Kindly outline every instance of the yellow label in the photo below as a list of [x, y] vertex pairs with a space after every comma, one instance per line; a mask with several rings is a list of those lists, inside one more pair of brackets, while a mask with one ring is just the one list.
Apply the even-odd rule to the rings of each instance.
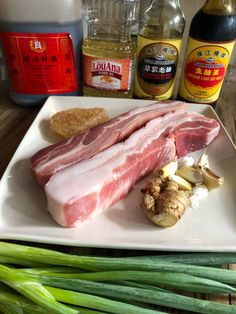
[[191, 38], [189, 38], [186, 54], [186, 57], [182, 74], [179, 92], [180, 97], [193, 102], [206, 103], [213, 103], [218, 99], [232, 51], [235, 42], [223, 43], [225, 44], [217, 43], [211, 43], [198, 41]]
[[145, 38], [139, 35], [137, 45], [137, 61], [135, 77], [135, 95], [140, 98], [153, 99], [167, 99], [171, 97], [173, 91], [178, 62], [181, 43], [181, 39], [164, 41]]

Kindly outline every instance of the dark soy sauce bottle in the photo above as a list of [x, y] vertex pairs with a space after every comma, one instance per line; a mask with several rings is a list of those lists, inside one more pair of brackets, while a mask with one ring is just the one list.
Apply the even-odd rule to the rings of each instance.
[[236, 0], [208, 0], [200, 10], [196, 14], [191, 22], [189, 36], [179, 89], [178, 98], [190, 102], [210, 104], [214, 106], [220, 94], [220, 92], [234, 46], [236, 35]]

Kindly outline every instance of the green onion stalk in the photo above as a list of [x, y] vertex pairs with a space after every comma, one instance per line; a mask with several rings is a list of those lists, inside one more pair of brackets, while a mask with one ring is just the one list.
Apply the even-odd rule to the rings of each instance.
[[[236, 253], [226, 252], [228, 253], [212, 252], [214, 253], [202, 252], [204, 253], [199, 252], [197, 253], [174, 253], [164, 254], [156, 256], [157, 255], [143, 256], [138, 256], [138, 259], [141, 260], [149, 262], [151, 261], [153, 262], [157, 261], [171, 263], [176, 263], [187, 264], [207, 266], [216, 266], [224, 264], [235, 264], [236, 262]], [[130, 259], [137, 259], [136, 255], [131, 257], [125, 257], [129, 260]]]
[[[118, 314], [122, 313], [131, 314], [155, 314], [164, 313], [159, 311], [143, 308], [126, 303], [111, 300], [87, 294], [79, 293], [74, 294], [74, 291], [63, 290], [61, 289], [51, 290], [51, 288], [46, 289], [40, 282], [32, 279], [33, 275], [28, 275], [16, 269], [5, 267], [7, 266], [0, 265], [0, 280], [4, 283], [24, 296], [49, 311], [50, 314], [75, 314], [79, 312], [59, 302], [77, 305], [110, 313]], [[55, 281], [55, 278], [50, 277], [53, 281]], [[44, 277], [40, 275], [39, 277]]]
[[[144, 288], [145, 289], [126, 286], [122, 286], [98, 282], [87, 281], [78, 279], [59, 277], [49, 277], [42, 275], [37, 276], [35, 275], [26, 275], [31, 280], [35, 280], [45, 285], [49, 291], [58, 301], [70, 303], [74, 295], [75, 291], [92, 294], [90, 301], [96, 303], [92, 305], [98, 309], [105, 310], [99, 306], [96, 302], [94, 295], [113, 298], [117, 298], [118, 297], [124, 300], [130, 301], [136, 301], [154, 305], [157, 305], [169, 307], [201, 313], [212, 313], [219, 314], [236, 313], [236, 306], [225, 305], [209, 301], [201, 300], [188, 297], [174, 293], [158, 291], [156, 290]], [[80, 303], [85, 298], [87, 303], [87, 300], [88, 295], [79, 294], [78, 297]], [[66, 293], [62, 291], [60, 295], [56, 293], [62, 289], [67, 292], [68, 299], [63, 299]], [[78, 305], [87, 306], [87, 304], [81, 303]], [[52, 287], [59, 288], [59, 290], [52, 289]], [[126, 311], [122, 312], [126, 314]]]
[[173, 291], [172, 291], [155, 286], [148, 284], [141, 283], [130, 281], [119, 281], [115, 282], [110, 282], [113, 284], [119, 284], [117, 285], [132, 287], [145, 289], [150, 290], [159, 291], [168, 293], [169, 292], [173, 293]]
[[[74, 291], [67, 290], [46, 286], [45, 286], [52, 295], [59, 301], [64, 303], [68, 303], [81, 306], [95, 308], [99, 310], [104, 310], [109, 313], [113, 313], [118, 314], [122, 313], [129, 314], [163, 314], [167, 312], [163, 312], [146, 308], [141, 308], [133, 305], [107, 299], [102, 298], [95, 295], [91, 295], [78, 292]], [[139, 302], [140, 300], [135, 299]]]
[[71, 309], [64, 305], [56, 301], [54, 297], [40, 283], [29, 279], [28, 277], [23, 274], [21, 274], [14, 269], [6, 267], [7, 266], [0, 265], [0, 281], [4, 283], [20, 293], [30, 300], [48, 310], [52, 313], [65, 314], [77, 314], [78, 311]]
[[[164, 263], [190, 264], [193, 265], [212, 265], [231, 264], [236, 263], [236, 253], [189, 253], [173, 254], [153, 256], [139, 256], [115, 258], [83, 256], [78, 256], [54, 251], [49, 249], [45, 249], [9, 243], [0, 241], [0, 259], [0, 263], [5, 263], [1, 259], [8, 259], [7, 263], [15, 263], [21, 265], [28, 264], [25, 266], [34, 267], [35, 262], [40, 268], [46, 264], [54, 265], [59, 265], [75, 267], [80, 267], [89, 270], [101, 270], [108, 269], [108, 267], [115, 267], [112, 269], [121, 269], [129, 267], [137, 267], [139, 263], [142, 270], [151, 269], [152, 265]], [[145, 264], [147, 265], [145, 269]]]
[[[0, 311], [1, 311], [5, 314], [5, 313], [14, 314], [22, 314], [26, 313], [33, 314], [31, 313], [38, 314], [50, 314], [51, 312], [44, 308], [40, 306], [33, 303], [29, 300], [17, 293], [10, 291], [4, 287], [0, 286]], [[102, 312], [84, 308], [76, 306], [70, 306], [70, 307], [75, 309], [76, 310], [81, 314], [105, 314], [108, 312]]]
[[[0, 264], [9, 264], [25, 266], [30, 267], [44, 267], [48, 265], [46, 264], [39, 263], [31, 261], [30, 261], [23, 259], [10, 256], [8, 256], [0, 255]], [[1, 246], [1, 241], [0, 244]]]
[[[5, 264], [15, 264], [30, 267], [26, 269], [13, 269], [0, 264], [0, 280], [15, 290], [37, 306], [39, 310], [44, 310], [51, 314], [57, 313], [70, 314], [78, 313], [78, 308], [72, 308], [71, 305], [79, 306], [85, 308], [102, 311], [106, 313], [145, 314], [156, 314], [161, 312], [151, 309], [133, 305], [128, 303], [137, 302], [168, 307], [200, 313], [229, 314], [236, 314], [236, 307], [232, 305], [226, 305], [214, 302], [188, 297], [165, 289], [175, 289], [187, 291], [210, 293], [236, 293], [236, 289], [230, 285], [236, 285], [236, 271], [212, 267], [224, 263], [236, 263], [236, 253], [200, 253], [152, 256], [126, 257], [121, 258], [107, 257], [77, 256], [50, 250], [8, 243], [0, 242], [0, 260]], [[7, 303], [6, 311], [11, 312], [17, 304]], [[117, 284], [105, 283], [107, 282], [114, 282]], [[24, 312], [29, 310], [24, 308]], [[118, 299], [123, 301], [114, 301]]]
[[[109, 284], [106, 291], [104, 292], [101, 290], [97, 291], [96, 294], [104, 294], [112, 296], [118, 295], [124, 299], [129, 300], [135, 300], [148, 303], [149, 304], [158, 305], [199, 313], [207, 314], [211, 313], [218, 314], [236, 314], [236, 307], [234, 306], [222, 304], [210, 301], [207, 301], [170, 293], [165, 293], [151, 290], [125, 287], [122, 286], [118, 288], [117, 284], [113, 287]], [[73, 291], [66, 290], [62, 290], [57, 288], [46, 286], [49, 292], [59, 301], [64, 302], [69, 302], [75, 304], [78, 299], [81, 303], [81, 293]], [[99, 305], [95, 302], [97, 297], [93, 295], [90, 301], [96, 303], [93, 303], [94, 307]], [[121, 307], [117, 313], [123, 313], [130, 314], [130, 311], [124, 311]], [[147, 313], [144, 311], [151, 311], [154, 313], [161, 313], [159, 312], [146, 309], [145, 308], [141, 314]]]
[[6, 314], [25, 314], [22, 308], [18, 307], [19, 306], [4, 304], [0, 304], [0, 312]]
[[[38, 275], [32, 277], [33, 279], [42, 280], [42, 282], [44, 278], [50, 282], [57, 280], [63, 283], [64, 279], [71, 279], [71, 281], [76, 283], [76, 279], [91, 281], [97, 281], [101, 282], [112, 281], [117, 281], [128, 280], [155, 285], [157, 285], [169, 288], [182, 289], [180, 290], [193, 292], [218, 294], [225, 293], [236, 293], [236, 289], [235, 288], [220, 282], [211, 279], [207, 279], [186, 274], [182, 273], [168, 272], [155, 272], [133, 271], [109, 271], [107, 272], [79, 273], [70, 274], [48, 273]], [[52, 278], [50, 281], [50, 277]]]
[[84, 269], [96, 271], [109, 270], [136, 270], [159, 271], [173, 271], [197, 276], [215, 280], [230, 284], [236, 284], [236, 272], [223, 269], [217, 269], [208, 267], [176, 263], [169, 263], [165, 261], [149, 260], [137, 257], [137, 259], [131, 258], [109, 258], [103, 257], [77, 256], [58, 252], [51, 250], [32, 247], [3, 242], [0, 242], [0, 255], [9, 256], [29, 260], [27, 261], [46, 263], [51, 265], [77, 267]]
[[18, 258], [24, 258], [29, 261], [47, 263], [51, 265], [77, 267], [89, 270], [100, 270], [98, 271], [107, 270], [134, 270], [157, 271], [172, 271], [197, 276], [214, 280], [229, 284], [236, 284], [236, 272], [232, 270], [221, 269], [217, 268], [176, 263], [172, 263], [140, 259], [128, 258], [110, 258], [102, 257], [80, 256], [76, 256], [45, 249], [24, 246], [10, 243], [0, 242], [0, 255], [11, 256]]
[[4, 289], [1, 286], [0, 291], [0, 311], [1, 311], [5, 314], [5, 313], [14, 314], [21, 314], [27, 312], [27, 313], [42, 314], [48, 314], [49, 312], [48, 310], [30, 301], [24, 297], [14, 292], [9, 292], [8, 290]]

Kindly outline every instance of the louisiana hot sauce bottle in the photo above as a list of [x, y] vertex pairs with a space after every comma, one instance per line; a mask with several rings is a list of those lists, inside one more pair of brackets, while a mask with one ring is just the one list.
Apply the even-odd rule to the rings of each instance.
[[174, 86], [182, 38], [185, 26], [185, 19], [178, 0], [153, 0], [147, 8], [141, 13], [140, 28], [137, 43], [137, 58], [135, 76], [135, 97], [140, 98], [161, 100], [171, 98]]
[[212, 104], [214, 106], [220, 94], [220, 92], [234, 46], [236, 35], [236, 0], [208, 0], [204, 5], [197, 13], [194, 17], [191, 23], [184, 65], [180, 85], [178, 98], [191, 102]]

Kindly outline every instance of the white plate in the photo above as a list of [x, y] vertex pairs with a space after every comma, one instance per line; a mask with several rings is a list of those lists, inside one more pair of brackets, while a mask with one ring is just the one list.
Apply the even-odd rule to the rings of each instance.
[[[101, 98], [71, 97], [50, 97], [41, 110], [19, 146], [7, 168], [0, 183], [0, 239], [9, 239], [92, 247], [126, 248], [133, 249], [146, 249], [184, 251], [236, 251], [236, 187], [235, 183], [236, 173], [236, 151], [232, 142], [222, 126], [219, 136], [209, 146], [207, 150], [212, 168], [225, 177], [225, 184], [222, 188], [211, 191], [206, 199], [202, 200], [198, 209], [188, 209], [182, 219], [172, 228], [162, 229], [152, 224], [145, 216], [139, 207], [140, 195], [140, 184], [135, 187], [128, 197], [118, 203], [98, 217], [76, 229], [65, 229], [55, 223], [46, 209], [46, 200], [43, 190], [30, 175], [29, 159], [35, 152], [53, 142], [53, 135], [49, 132], [48, 120], [54, 112], [73, 107], [89, 107], [100, 106], [105, 108], [112, 117], [137, 106], [147, 104], [151, 101], [135, 100], [125, 100]], [[210, 117], [218, 118], [210, 106], [194, 104], [188, 104], [188, 110], [198, 112]]]

